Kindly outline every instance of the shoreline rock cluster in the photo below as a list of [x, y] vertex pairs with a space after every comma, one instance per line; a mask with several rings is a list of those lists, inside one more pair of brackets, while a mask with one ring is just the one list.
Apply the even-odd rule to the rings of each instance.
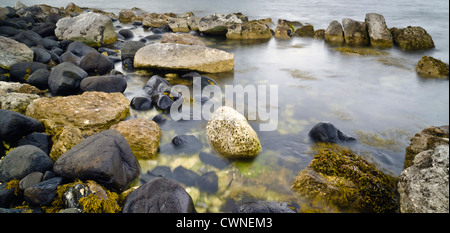
[[[272, 19], [250, 20], [240, 12], [228, 15], [214, 14], [200, 18], [189, 12], [184, 15], [147, 13], [139, 9], [121, 10], [118, 17], [112, 14], [91, 9], [83, 9], [72, 3], [63, 9], [42, 5], [28, 7], [18, 2], [14, 8], [8, 7], [0, 9], [0, 167], [0, 212], [83, 212], [87, 213], [148, 212], [196, 212], [192, 199], [180, 183], [213, 193], [217, 191], [218, 176], [213, 172], [206, 172], [200, 175], [180, 166], [172, 172], [177, 179], [149, 175], [140, 187], [128, 188], [141, 175], [138, 159], [152, 159], [157, 155], [162, 132], [159, 126], [166, 118], [158, 114], [153, 120], [136, 119], [126, 120], [131, 109], [148, 110], [154, 106], [164, 113], [177, 101], [184, 98], [170, 94], [171, 83], [157, 75], [152, 76], [142, 89], [146, 94], [129, 101], [123, 94], [127, 87], [127, 77], [114, 69], [114, 62], [122, 62], [124, 69], [145, 68], [187, 72], [180, 78], [189, 79], [201, 77], [201, 87], [218, 84], [214, 80], [193, 71], [212, 73], [233, 71], [235, 55], [220, 50], [209, 48], [196, 36], [187, 33], [193, 30], [208, 36], [221, 36], [231, 39], [251, 40], [255, 39], [288, 38], [295, 36], [322, 38], [326, 41], [344, 43], [351, 46], [368, 45], [383, 46], [396, 44], [403, 49], [430, 48], [432, 40], [423, 28], [387, 29], [383, 16], [376, 14], [367, 14], [365, 23], [343, 18], [343, 29], [339, 22], [333, 21], [328, 29], [314, 31], [313, 26], [280, 19], [275, 30], [270, 29]], [[428, 140], [423, 149], [423, 139], [412, 139], [420, 142], [418, 146], [411, 145], [407, 151], [408, 166], [399, 178], [399, 198], [396, 180], [341, 145], [356, 142], [355, 138], [347, 135], [328, 122], [322, 122], [312, 128], [309, 135], [316, 144], [316, 154], [309, 167], [299, 173], [291, 189], [314, 200], [319, 197], [344, 209], [356, 209], [363, 212], [406, 212], [449, 211], [438, 207], [442, 198], [448, 204], [448, 194], [433, 189], [429, 192], [439, 198], [423, 210], [413, 200], [424, 201], [413, 188], [424, 169], [433, 175], [432, 184], [442, 181], [435, 177], [446, 177], [448, 187], [448, 126], [423, 130], [428, 136], [416, 136]], [[215, 112], [204, 128], [210, 148], [227, 159], [215, 157], [200, 151], [203, 145], [194, 135], [177, 135], [170, 144], [174, 150], [181, 150], [187, 153], [199, 153], [200, 158], [217, 167], [228, 167], [228, 160], [241, 159], [254, 159], [262, 150], [257, 134], [241, 114], [229, 107], [222, 107]], [[125, 29], [116, 32], [112, 22], [117, 19], [121, 22], [145, 26], [163, 38], [160, 44], [146, 44], [147, 40], [129, 41], [133, 34]], [[237, 206], [234, 212], [294, 212], [289, 203], [255, 201]], [[418, 71], [431, 63], [444, 68], [444, 75], [439, 68], [439, 75], [445, 77], [445, 66], [427, 57], [418, 67]], [[410, 35], [423, 36], [423, 43]], [[209, 99], [200, 95], [200, 102]], [[172, 205], [160, 205], [165, 200]], [[307, 185], [321, 186], [320, 190]], [[174, 34], [169, 31], [185, 33]]]

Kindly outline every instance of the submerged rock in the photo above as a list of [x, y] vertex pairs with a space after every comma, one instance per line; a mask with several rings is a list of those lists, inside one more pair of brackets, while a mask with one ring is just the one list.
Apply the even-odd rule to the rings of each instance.
[[393, 45], [393, 40], [391, 32], [388, 29], [385, 21], [384, 16], [376, 13], [367, 13], [365, 19], [365, 23], [367, 24], [367, 28], [370, 39], [370, 43], [372, 46], [387, 47], [392, 47]]
[[435, 47], [432, 37], [428, 34], [426, 30], [421, 27], [415, 27], [409, 26], [406, 28], [399, 29], [395, 28], [390, 29], [390, 32], [392, 32], [394, 44], [398, 46], [404, 50], [415, 50], [430, 49]]
[[220, 50], [197, 45], [187, 45], [167, 43], [161, 44], [150, 44], [138, 50], [134, 58], [134, 67], [139, 68], [150, 68], [172, 70], [179, 70], [183, 71], [190, 70], [209, 73], [215, 73], [231, 71], [234, 67], [234, 54], [229, 53]]
[[43, 98], [33, 101], [27, 108], [27, 115], [40, 120], [50, 120], [57, 126], [69, 126], [80, 129], [83, 134], [89, 136], [107, 129], [128, 116], [130, 108], [130, 101], [121, 93], [88, 92], [84, 92], [83, 94], [74, 96], [62, 97]]
[[0, 68], [4, 68], [8, 69], [14, 64], [20, 62], [33, 62], [34, 52], [25, 45], [12, 39], [7, 38], [2, 36], [0, 36]]
[[208, 141], [212, 148], [225, 158], [236, 159], [242, 158], [246, 159], [253, 158], [261, 151], [261, 146], [257, 134], [249, 124], [244, 116], [230, 107], [224, 106], [215, 111], [212, 115], [206, 126], [206, 132]]
[[311, 138], [313, 141], [318, 142], [335, 143], [346, 142], [354, 142], [357, 140], [354, 138], [349, 136], [342, 132], [333, 125], [332, 123], [328, 122], [320, 122], [313, 127], [308, 134]]
[[436, 78], [449, 78], [449, 65], [445, 63], [438, 59], [428, 56], [423, 56], [416, 66], [416, 70], [418, 74], [425, 77]]
[[113, 24], [109, 17], [101, 14], [88, 12], [90, 13], [83, 13], [75, 17], [62, 18], [57, 22], [55, 32], [56, 37], [61, 40], [69, 40], [80, 41], [90, 46], [97, 47], [114, 43], [117, 39], [117, 35], [115, 32]]

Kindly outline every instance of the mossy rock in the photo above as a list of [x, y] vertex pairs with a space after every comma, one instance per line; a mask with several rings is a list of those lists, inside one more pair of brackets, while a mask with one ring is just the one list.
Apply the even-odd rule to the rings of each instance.
[[449, 65], [445, 63], [438, 59], [428, 56], [423, 56], [416, 66], [416, 70], [418, 74], [424, 77], [435, 78], [448, 78], [449, 76]]
[[404, 50], [417, 50], [430, 49], [435, 47], [432, 37], [428, 34], [426, 30], [421, 27], [415, 27], [409, 26], [406, 28], [397, 29], [399, 28], [393, 28], [389, 29], [392, 34], [394, 44], [398, 46]]
[[339, 48], [335, 48], [334, 50], [339, 52], [343, 54], [349, 55], [368, 56], [376, 56], [385, 55], [388, 53], [386, 52], [374, 49], [368, 48], [353, 48], [341, 47]]
[[393, 212], [398, 212], [398, 194], [396, 191], [396, 179], [384, 173], [368, 162], [347, 148], [341, 147], [335, 144], [329, 144], [319, 143], [314, 148], [316, 154], [307, 168], [298, 174], [293, 183], [291, 189], [315, 202], [322, 201], [338, 207], [343, 211], [376, 212], [376, 213]]

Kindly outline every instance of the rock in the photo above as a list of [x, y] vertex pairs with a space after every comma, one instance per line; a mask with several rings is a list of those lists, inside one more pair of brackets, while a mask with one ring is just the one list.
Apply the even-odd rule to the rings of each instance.
[[34, 55], [33, 51], [26, 46], [26, 45], [11, 39], [1, 36], [0, 37], [0, 68], [2, 68], [9, 69], [12, 65], [17, 63], [20, 62], [32, 62], [33, 60]]
[[134, 59], [134, 66], [137, 68], [152, 68], [172, 70], [191, 70], [209, 73], [215, 73], [231, 71], [234, 67], [234, 54], [219, 50], [197, 45], [186, 45], [167, 43], [162, 44], [150, 44], [138, 50]]
[[65, 52], [60, 56], [61, 62], [70, 62], [78, 66], [79, 62], [80, 64], [81, 58], [69, 51], [67, 51]]
[[63, 154], [65, 153], [78, 143], [84, 140], [84, 138], [81, 131], [77, 128], [69, 127], [70, 126], [65, 126], [57, 129], [52, 139], [53, 143], [51, 150], [49, 154], [52, 160], [55, 161]]
[[64, 207], [69, 208], [73, 208], [82, 209], [82, 207], [80, 203], [79, 204], [80, 199], [88, 196], [92, 193], [87, 185], [81, 184], [82, 183], [77, 183], [68, 189], [62, 196], [62, 200], [64, 204]]
[[134, 37], [134, 33], [129, 29], [120, 29], [118, 33], [126, 39], [130, 39]]
[[136, 20], [136, 16], [134, 12], [132, 10], [126, 9], [121, 9], [119, 13], [119, 21], [122, 23], [131, 23], [131, 22]]
[[39, 172], [33, 172], [29, 174], [22, 179], [20, 180], [19, 185], [20, 190], [25, 190], [25, 189], [33, 186], [42, 181], [43, 173]]
[[123, 93], [125, 91], [127, 87], [127, 83], [126, 78], [122, 75], [118, 75], [114, 76], [94, 76], [88, 77], [84, 79], [80, 82], [80, 87], [81, 91], [85, 92], [88, 91], [94, 91], [110, 93], [117, 92]]
[[202, 18], [199, 22], [199, 31], [205, 33], [205, 34], [216, 35], [226, 35], [228, 27], [234, 24], [240, 24], [244, 22], [237, 14], [227, 14], [229, 15], [221, 14], [212, 14], [214, 15], [209, 15]]
[[153, 106], [152, 99], [146, 96], [136, 96], [131, 100], [131, 104], [130, 105], [132, 109], [143, 111], [151, 109]]
[[161, 43], [172, 43], [176, 44], [195, 45], [206, 46], [206, 45], [199, 37], [191, 35], [192, 34], [181, 34], [169, 33], [165, 33], [162, 38], [161, 41]]
[[187, 154], [193, 154], [197, 153], [201, 150], [203, 146], [201, 142], [196, 136], [192, 135], [177, 135], [179, 136], [175, 136], [172, 140], [171, 143], [176, 151], [180, 152], [180, 151]]
[[325, 31], [324, 40], [327, 42], [333, 43], [340, 44], [344, 42], [344, 36], [342, 26], [338, 21], [334, 20], [335, 21], [332, 21]]
[[269, 26], [262, 22], [258, 20], [252, 20], [252, 21], [241, 23], [243, 24], [234, 24], [228, 27], [227, 34], [226, 32], [226, 37], [229, 39], [268, 39], [272, 38], [272, 34]]
[[43, 173], [48, 170], [52, 170], [53, 162], [50, 157], [37, 147], [30, 145], [24, 145], [26, 146], [21, 146], [14, 149], [5, 156], [0, 164], [0, 182], [7, 182], [14, 179], [21, 179], [33, 172], [41, 172]]
[[[28, 84], [24, 84], [12, 82], [6, 82], [0, 81], [0, 109], [10, 110], [21, 114], [25, 113], [27, 107], [33, 100], [41, 98], [39, 95], [33, 93], [37, 93], [31, 89], [36, 89]], [[27, 89], [32, 91], [30, 93]]]
[[153, 75], [147, 82], [144, 87], [145, 94], [146, 93], [148, 96], [152, 96], [156, 94], [163, 93], [170, 93], [172, 86], [168, 81], [164, 79], [157, 75]]
[[27, 82], [32, 85], [42, 90], [45, 90], [49, 88], [48, 84], [48, 80], [50, 75], [50, 72], [45, 68], [40, 68], [32, 73], [28, 78]]
[[445, 63], [438, 59], [428, 56], [423, 56], [416, 66], [416, 70], [418, 74], [424, 77], [439, 78], [449, 78], [449, 65]]
[[174, 102], [175, 101], [168, 96], [162, 93], [157, 93], [152, 96], [152, 101], [155, 106], [159, 109], [165, 112], [169, 112], [172, 105]]
[[192, 199], [186, 191], [176, 182], [170, 179], [158, 177], [151, 180], [129, 194], [125, 200], [122, 212], [125, 213], [195, 213], [196, 211]]
[[72, 2], [71, 2], [66, 6], [65, 11], [69, 13], [83, 13], [83, 11], [80, 7], [76, 5]]
[[200, 160], [204, 163], [207, 164], [209, 164], [219, 169], [222, 169], [228, 166], [230, 163], [226, 160], [221, 157], [217, 156], [216, 155], [204, 152], [200, 152], [199, 155]]
[[354, 154], [350, 149], [341, 147], [335, 144], [319, 144], [314, 149], [316, 154], [310, 164], [296, 176], [291, 188], [303, 198], [305, 197], [314, 203], [330, 203], [333, 208], [337, 207], [344, 211], [374, 212], [379, 213], [398, 212], [398, 196], [395, 191], [396, 185], [396, 179], [384, 173], [358, 155]]
[[137, 159], [152, 159], [156, 158], [158, 150], [159, 144], [162, 134], [162, 132], [158, 124], [151, 120], [145, 119], [130, 119], [132, 120], [123, 121], [113, 126], [109, 129], [114, 129], [120, 132], [124, 136]]
[[177, 181], [187, 186], [195, 186], [197, 182], [197, 180], [201, 177], [197, 173], [188, 169], [187, 169], [180, 165], [174, 169], [172, 177]]
[[145, 46], [145, 45], [143, 42], [139, 41], [128, 41], [124, 43], [121, 48], [121, 59], [124, 60], [128, 58], [134, 59], [134, 57], [137, 51], [141, 48]]
[[385, 47], [392, 47], [393, 45], [393, 40], [391, 32], [388, 29], [383, 15], [378, 14], [374, 13], [367, 13], [365, 17], [365, 22], [367, 25], [368, 34], [370, 39], [370, 43], [372, 46]]
[[167, 119], [166, 118], [164, 115], [164, 114], [161, 113], [157, 115], [152, 118], [152, 120], [156, 122], [159, 125], [163, 124]]
[[169, 20], [168, 24], [169, 26], [173, 32], [177, 32], [186, 33], [190, 31], [190, 29], [188, 25], [188, 21], [187, 18], [173, 18]]
[[139, 176], [140, 169], [139, 165], [128, 144], [124, 137], [117, 130], [107, 130], [89, 137], [84, 140], [73, 147], [59, 158], [55, 163], [53, 170], [57, 175], [70, 179], [93, 180], [105, 186], [114, 191], [121, 192], [125, 190], [131, 182]]
[[314, 34], [314, 39], [318, 39], [323, 40], [325, 37], [325, 30], [323, 29], [319, 29], [315, 31]]
[[208, 193], [213, 194], [217, 192], [218, 190], [218, 178], [217, 174], [213, 171], [212, 171], [202, 174], [197, 180], [197, 185], [199, 188], [201, 190]]
[[34, 53], [34, 56], [33, 61], [41, 63], [48, 63], [50, 61], [51, 57], [51, 56], [46, 49], [41, 48], [37, 47], [31, 47]]
[[342, 18], [342, 23], [345, 43], [352, 46], [364, 46], [369, 44], [369, 37], [367, 31], [367, 27], [365, 22], [356, 21], [348, 18], [344, 18], [343, 20]]
[[49, 154], [50, 152], [52, 142], [51, 139], [50, 135], [42, 133], [31, 133], [24, 137], [19, 140], [17, 144], [18, 146], [29, 145], [33, 145], [41, 149], [44, 153]]
[[449, 163], [449, 145], [448, 144], [436, 146], [432, 149], [421, 152], [415, 156], [411, 166], [405, 169], [400, 175], [398, 183], [398, 191], [400, 195], [400, 211], [403, 213], [449, 213], [449, 175], [448, 171]]
[[26, 30], [16, 35], [15, 38], [17, 41], [22, 43], [28, 46], [29, 47], [36, 46], [42, 39], [42, 37], [38, 34], [35, 32], [30, 30]]
[[149, 27], [158, 28], [167, 26], [170, 30], [170, 28], [168, 25], [169, 21], [171, 17], [166, 14], [162, 14], [152, 13], [150, 14], [146, 14], [142, 16], [142, 21], [144, 26]]
[[224, 106], [215, 111], [212, 115], [206, 126], [206, 131], [208, 142], [213, 149], [226, 158], [232, 159], [247, 158], [254, 158], [261, 150], [260, 142], [256, 133], [248, 123], [245, 117], [230, 107]]
[[59, 48], [59, 42], [56, 41], [52, 39], [46, 38], [44, 38], [40, 40], [37, 44], [37, 46], [41, 46], [45, 49], [48, 50], [52, 50], [54, 48]]
[[114, 43], [117, 39], [117, 35], [115, 32], [113, 24], [109, 17], [101, 14], [88, 12], [90, 13], [83, 13], [75, 17], [63, 18], [59, 20], [56, 24], [55, 35], [61, 40], [66, 40], [68, 39], [76, 41], [80, 41], [90, 46], [97, 47]]
[[89, 75], [103, 75], [109, 73], [114, 67], [114, 66], [113, 62], [104, 55], [97, 52], [90, 52], [83, 56], [79, 64], [79, 67], [86, 71]]
[[342, 132], [338, 129], [330, 122], [321, 122], [317, 124], [309, 131], [309, 133], [308, 134], [313, 141], [316, 142], [336, 143], [347, 142], [354, 142], [357, 140], [354, 138], [349, 136]]
[[60, 177], [56, 177], [39, 183], [33, 186], [26, 189], [25, 189], [24, 193], [24, 197], [26, 201], [30, 203], [32, 205], [37, 205], [41, 206], [50, 204], [53, 201], [56, 196], [57, 187], [62, 183], [62, 178]]
[[70, 52], [77, 56], [81, 58], [82, 57], [91, 52], [96, 52], [96, 50], [82, 42], [78, 41], [73, 41], [75, 42], [71, 42], [67, 47], [66, 51]]
[[88, 73], [79, 67], [69, 62], [64, 62], [54, 67], [48, 79], [48, 83], [50, 91], [55, 95], [63, 95], [63, 96], [75, 94], [80, 90], [79, 88], [81, 80], [87, 77]]
[[296, 213], [294, 210], [296, 209], [289, 203], [285, 202], [269, 201], [251, 201], [253, 202], [248, 202], [241, 204], [235, 208], [234, 208], [232, 212], [235, 213]]
[[314, 37], [314, 29], [313, 25], [304, 25], [296, 30], [294, 34], [295, 36], [304, 37]]
[[449, 143], [448, 139], [449, 137], [449, 126], [447, 125], [438, 127], [432, 126], [425, 129], [420, 133], [416, 134], [411, 140], [411, 143], [406, 149], [404, 168], [405, 169], [412, 165], [416, 155], [424, 151], [430, 150], [440, 145], [444, 145]]
[[399, 29], [395, 28], [390, 29], [390, 32], [392, 32], [394, 44], [398, 46], [404, 50], [421, 50], [434, 48], [435, 46], [431, 36], [428, 34], [426, 30], [421, 27], [415, 27], [409, 26], [406, 28]]
[[7, 110], [0, 109], [0, 123], [1, 127], [0, 130], [0, 140], [4, 141], [11, 144], [15, 144], [18, 140], [24, 136], [34, 132], [44, 132], [44, 125], [35, 119], [31, 118], [15, 112]]
[[274, 36], [277, 38], [284, 39], [289, 39], [294, 35], [295, 31], [295, 27], [293, 22], [286, 20], [279, 19], [277, 27], [276, 27]]
[[55, 36], [54, 30], [55, 32], [56, 27], [55, 23], [49, 22], [45, 22], [36, 25], [31, 29], [32, 31], [37, 33], [38, 34], [43, 38], [50, 36]]
[[47, 69], [47, 67], [45, 64], [37, 62], [19, 62], [17, 63], [16, 63], [10, 67], [10, 75], [11, 81], [17, 82], [26, 83], [30, 75], [32, 75], [36, 70], [41, 69]]
[[80, 129], [83, 134], [89, 136], [110, 128], [113, 125], [119, 122], [127, 117], [129, 113], [129, 109], [130, 101], [121, 93], [87, 92], [82, 93], [84, 94], [73, 96], [64, 97], [42, 98], [34, 101], [27, 107], [27, 115], [37, 119], [43, 120], [45, 119], [53, 121], [57, 127], [69, 126]]

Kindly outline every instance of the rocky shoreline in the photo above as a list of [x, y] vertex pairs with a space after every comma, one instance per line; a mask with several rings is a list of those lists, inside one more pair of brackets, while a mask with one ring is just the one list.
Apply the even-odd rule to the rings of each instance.
[[[213, 170], [198, 174], [181, 166], [174, 169], [159, 167], [143, 175], [137, 159], [151, 159], [156, 156], [163, 132], [159, 126], [166, 120], [164, 114], [157, 115], [153, 120], [136, 119], [128, 120], [130, 109], [147, 110], [154, 107], [163, 113], [168, 111], [173, 103], [183, 97], [170, 95], [172, 84], [158, 75], [152, 76], [143, 88], [146, 95], [136, 97], [130, 101], [123, 94], [127, 87], [127, 77], [114, 69], [114, 63], [121, 62], [125, 70], [142, 69], [162, 70], [179, 73], [182, 79], [201, 78], [201, 86], [217, 85], [216, 81], [199, 73], [233, 72], [235, 55], [221, 50], [208, 48], [198, 36], [218, 36], [233, 40], [250, 40], [289, 39], [294, 36], [315, 38], [340, 47], [347, 53], [358, 54], [359, 45], [375, 50], [396, 46], [402, 50], [420, 50], [434, 48], [434, 43], [430, 35], [422, 27], [388, 28], [382, 14], [368, 13], [364, 22], [346, 18], [340, 23], [334, 19], [327, 29], [314, 30], [314, 26], [280, 19], [273, 31], [273, 19], [250, 20], [243, 14], [215, 14], [199, 18], [190, 12], [181, 16], [171, 13], [148, 13], [140, 9], [121, 10], [118, 16], [111, 13], [79, 7], [72, 3], [65, 8], [57, 8], [45, 5], [26, 6], [19, 2], [13, 7], [0, 7], [0, 212], [12, 213], [33, 212], [117, 213], [150, 212], [178, 213], [197, 212], [193, 201], [186, 189], [193, 187], [208, 193], [216, 193], [220, 188], [218, 175]], [[384, 173], [345, 146], [356, 142], [354, 138], [342, 132], [329, 122], [321, 122], [312, 128], [309, 135], [314, 142], [314, 160], [296, 176], [291, 188], [299, 197], [348, 211], [369, 212], [448, 212], [448, 126], [430, 127], [414, 137], [411, 144], [406, 150], [405, 169], [398, 178]], [[193, 135], [176, 135], [170, 145], [173, 149], [192, 154], [197, 153], [202, 161], [220, 169], [227, 167], [232, 160], [252, 159], [262, 151], [257, 134], [242, 114], [227, 106], [217, 110], [205, 127], [208, 143], [213, 151], [223, 157], [201, 152], [202, 142]], [[235, 206], [232, 212], [309, 212], [287, 202], [269, 202], [257, 200]], [[423, 57], [416, 67], [418, 74], [425, 77], [448, 78], [448, 65], [430, 57]], [[160, 43], [152, 43], [149, 37], [134, 41], [132, 31], [113, 27], [113, 21], [135, 25], [154, 32], [154, 36], [162, 39]], [[138, 178], [143, 185], [130, 187]], [[159, 205], [167, 201], [170, 205]]]

